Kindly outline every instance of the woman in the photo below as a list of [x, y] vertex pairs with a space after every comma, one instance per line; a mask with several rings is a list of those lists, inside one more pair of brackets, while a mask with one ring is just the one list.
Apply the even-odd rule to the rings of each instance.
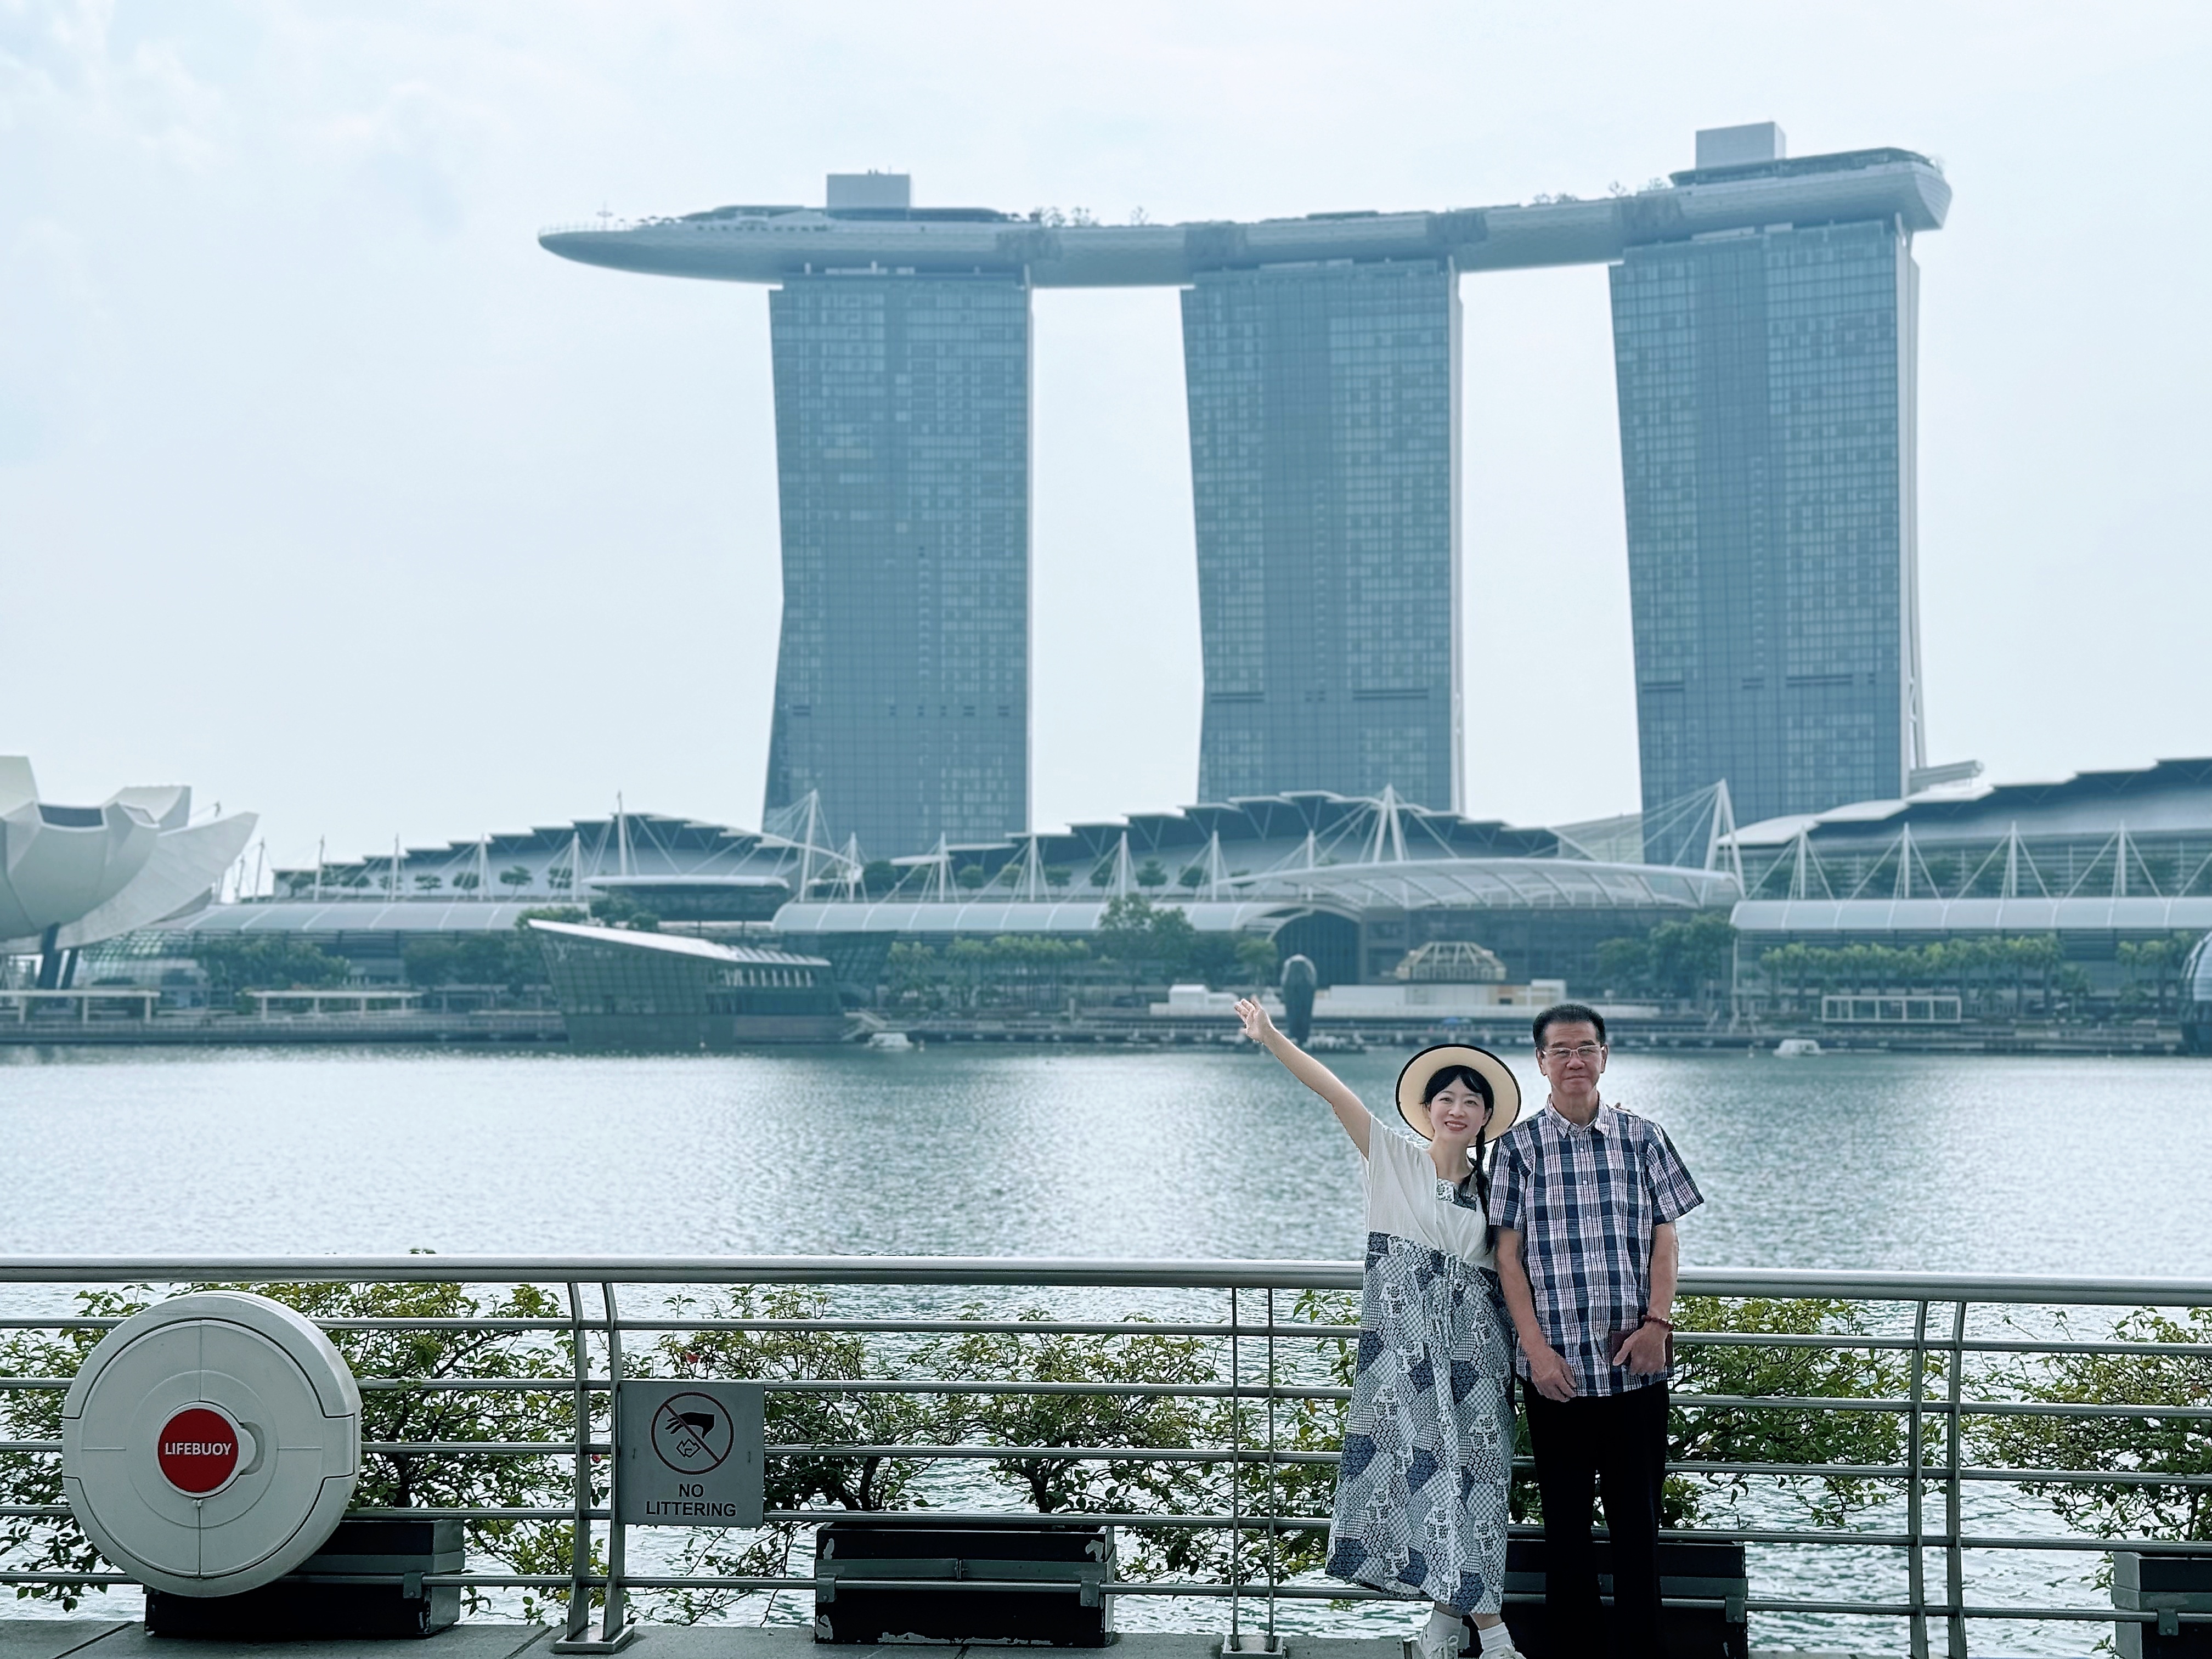
[[1255, 999], [1236, 1005], [1244, 1031], [1329, 1105], [1366, 1163], [1366, 1243], [1358, 1364], [1338, 1474], [1327, 1570], [1334, 1577], [1433, 1603], [1430, 1618], [1416, 1638], [1421, 1659], [1447, 1659], [1461, 1651], [1463, 1615], [1472, 1615], [1485, 1659], [1517, 1659], [1501, 1614], [1513, 1437], [1512, 1349], [1494, 1264], [1483, 1152], [1516, 1120], [1521, 1095], [1510, 1068], [1496, 1056], [1470, 1045], [1444, 1045], [1421, 1051], [1401, 1071], [1397, 1109], [1420, 1141], [1382, 1126], [1341, 1080], [1279, 1032]]

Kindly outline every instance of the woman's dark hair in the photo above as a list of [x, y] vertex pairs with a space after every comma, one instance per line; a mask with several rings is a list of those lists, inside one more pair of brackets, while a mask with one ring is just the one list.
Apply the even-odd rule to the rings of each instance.
[[[1488, 1079], [1474, 1068], [1460, 1063], [1443, 1066], [1427, 1079], [1423, 1087], [1422, 1103], [1426, 1107], [1444, 1087], [1457, 1082], [1477, 1094], [1485, 1104], [1484, 1132], [1479, 1132], [1474, 1146], [1470, 1150], [1470, 1170], [1458, 1183], [1462, 1194], [1471, 1194], [1479, 1202], [1487, 1222], [1489, 1212], [1490, 1183], [1486, 1158], [1489, 1146], [1486, 1130], [1489, 1120], [1498, 1109], [1495, 1096]], [[1486, 1239], [1494, 1245], [1495, 1225], [1486, 1227]]]

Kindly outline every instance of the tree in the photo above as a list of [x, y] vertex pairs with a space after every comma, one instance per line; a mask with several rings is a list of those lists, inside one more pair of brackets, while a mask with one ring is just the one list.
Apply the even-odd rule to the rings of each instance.
[[[2142, 1308], [2125, 1315], [2110, 1329], [2084, 1333], [2100, 1342], [2197, 1346], [2197, 1353], [2022, 1355], [1983, 1383], [2003, 1385], [1993, 1395], [1978, 1389], [1980, 1397], [2014, 1398], [2063, 1408], [2100, 1407], [2091, 1414], [1996, 1416], [1972, 1418], [1966, 1440], [1973, 1461], [2012, 1468], [2106, 1472], [2120, 1478], [2108, 1485], [2058, 1482], [2023, 1485], [2020, 1491], [2050, 1504], [2068, 1526], [2101, 1536], [2155, 1540], [2212, 1540], [2212, 1440], [2205, 1414], [2212, 1411], [2212, 1371], [2201, 1354], [2212, 1341], [2212, 1309], [2164, 1311]], [[2130, 1405], [2181, 1413], [2172, 1417], [2128, 1417]], [[2057, 1316], [2060, 1340], [2072, 1337], [2063, 1313]], [[2146, 1479], [2162, 1475], [2176, 1477], [2170, 1486]]]
[[1142, 895], [1126, 895], [1110, 901], [1103, 912], [1098, 937], [1099, 954], [1128, 966], [1133, 981], [1141, 964], [1151, 963], [1171, 979], [1185, 969], [1200, 937], [1182, 908], [1170, 905], [1157, 906]]
[[1150, 890], [1160, 888], [1167, 884], [1169, 878], [1166, 872], [1157, 859], [1147, 859], [1134, 877], [1139, 886]]
[[415, 884], [419, 890], [435, 890], [442, 886], [441, 878], [434, 874], [418, 874], [414, 878]]
[[1153, 908], [1149, 900], [1140, 895], [1124, 895], [1109, 902], [1102, 914], [1097, 936], [1099, 953], [1109, 959], [1132, 964], [1145, 958], [1150, 953]]
[[861, 887], [869, 897], [880, 897], [890, 892], [898, 883], [900, 873], [898, 868], [887, 859], [878, 859], [866, 861], [861, 872]]
[[1154, 908], [1149, 926], [1150, 954], [1170, 979], [1180, 975], [1191, 958], [1198, 941], [1197, 932], [1182, 908], [1164, 906]]
[[1636, 994], [1649, 990], [1650, 974], [1650, 952], [1647, 939], [1625, 937], [1604, 940], [1597, 946], [1596, 959], [1601, 984], [1610, 993]]
[[595, 895], [590, 902], [592, 917], [613, 927], [637, 931], [659, 931], [660, 919], [657, 914], [644, 909], [624, 894], [615, 892]]
[[519, 864], [502, 871], [498, 878], [502, 885], [514, 889], [530, 885], [533, 878], [532, 872], [525, 866]]
[[1206, 873], [1205, 866], [1198, 862], [1184, 866], [1178, 878], [1179, 884], [1183, 888], [1194, 890], [1206, 884]]
[[1237, 963], [1246, 982], [1257, 985], [1271, 984], [1275, 979], [1279, 964], [1280, 949], [1273, 939], [1248, 936], [1238, 939], [1236, 947]]
[[1659, 923], [1649, 934], [1650, 975], [1662, 993], [1683, 1000], [1711, 1000], [1729, 987], [1735, 933], [1727, 912], [1706, 910], [1685, 921]]
[[1043, 872], [1048, 886], [1057, 888], [1068, 886], [1073, 872], [1068, 866], [1048, 866]]
[[975, 890], [983, 886], [987, 878], [984, 870], [979, 864], [969, 864], [961, 867], [957, 872], [955, 879], [957, 885], [963, 890]]
[[480, 878], [474, 872], [464, 872], [455, 875], [453, 879], [453, 887], [472, 892], [480, 885]]
[[1607, 990], [1633, 994], [1657, 994], [1687, 1000], [1711, 1002], [1729, 988], [1735, 933], [1725, 912], [1703, 912], [1686, 921], [1660, 922], [1642, 938], [1626, 937], [1601, 941], [1596, 951], [1600, 980]]
[[351, 964], [346, 958], [328, 953], [313, 942], [295, 936], [272, 934], [250, 937], [196, 936], [190, 948], [191, 955], [210, 978], [211, 1002], [228, 1002], [245, 991], [259, 989], [319, 988], [344, 984], [351, 977]]

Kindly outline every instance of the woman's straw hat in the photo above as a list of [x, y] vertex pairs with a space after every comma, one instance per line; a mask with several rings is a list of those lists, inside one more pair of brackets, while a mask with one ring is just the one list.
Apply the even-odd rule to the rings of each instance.
[[1434, 1138], [1430, 1115], [1423, 1098], [1429, 1082], [1440, 1069], [1464, 1065], [1489, 1083], [1493, 1108], [1482, 1135], [1486, 1142], [1494, 1141], [1514, 1123], [1521, 1109], [1522, 1094], [1515, 1076], [1504, 1060], [1486, 1050], [1467, 1044], [1443, 1044], [1418, 1052], [1405, 1066], [1396, 1085], [1396, 1100], [1402, 1118], [1425, 1139]]

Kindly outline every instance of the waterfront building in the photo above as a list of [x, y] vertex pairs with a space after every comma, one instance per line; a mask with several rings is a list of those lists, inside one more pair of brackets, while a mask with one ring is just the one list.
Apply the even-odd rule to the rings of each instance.
[[2185, 1040], [2192, 1053], [2212, 1054], [2212, 933], [2209, 933], [2194, 947], [2181, 980], [2185, 988], [2185, 1001], [2182, 1014]]
[[507, 937], [534, 917], [582, 918], [586, 908], [732, 938], [766, 929], [781, 906], [814, 886], [858, 872], [850, 851], [825, 845], [818, 806], [811, 799], [773, 817], [760, 832], [673, 816], [633, 811], [428, 845], [394, 845], [389, 851], [274, 871], [270, 895], [165, 921], [100, 948], [94, 958], [102, 975], [131, 975], [146, 964], [188, 957], [213, 941], [295, 939], [345, 960], [354, 983], [394, 984], [407, 977], [409, 952], [426, 942]]
[[1305, 790], [1377, 797], [1388, 787], [1407, 800], [1451, 811], [1461, 806], [1457, 388], [1460, 331], [1456, 274], [1446, 259], [1201, 270], [1182, 296], [1204, 672], [1199, 799], [1209, 801]]
[[[1028, 289], [1154, 285], [1182, 287], [1206, 665], [1200, 797], [1317, 789], [1458, 808], [1456, 277], [1471, 271], [1613, 264], [1648, 808], [1729, 781], [1747, 817], [1901, 790], [1919, 755], [1911, 507], [1913, 312], [1909, 236], [1942, 227], [1951, 191], [1927, 157], [1890, 148], [1785, 160], [1771, 129], [1701, 133], [1698, 167], [1632, 193], [1438, 211], [1322, 213], [1293, 219], [1109, 226], [1053, 214], [914, 206], [904, 175], [833, 176], [824, 206], [754, 205], [548, 229], [540, 243], [558, 256], [617, 270], [772, 285], [787, 586], [769, 799], [817, 791], [833, 826], [879, 857], [1019, 828], [1026, 821]], [[899, 759], [929, 746], [962, 781], [936, 793]], [[893, 337], [922, 317], [939, 337], [902, 368]], [[959, 544], [960, 572], [921, 571], [928, 536]], [[924, 446], [897, 428], [935, 422], [943, 441]], [[855, 642], [873, 630], [888, 644], [880, 665]]]
[[784, 597], [764, 802], [772, 813], [816, 793], [827, 823], [872, 854], [902, 854], [950, 841], [988, 840], [1025, 828], [1028, 819], [1030, 309], [1028, 288], [1017, 274], [933, 275], [869, 273], [790, 276], [770, 296]]
[[868, 864], [808, 838], [805, 814], [786, 814], [769, 833], [632, 812], [278, 872], [273, 896], [210, 908], [102, 947], [100, 974], [118, 976], [234, 941], [295, 939], [347, 960], [351, 983], [390, 986], [457, 944], [472, 954], [539, 920], [580, 924], [592, 913], [725, 946], [781, 949], [830, 961], [836, 985], [865, 997], [881, 983], [892, 946], [1029, 936], [1095, 939], [1115, 900], [1141, 898], [1182, 913], [1197, 933], [1263, 939], [1315, 963], [1323, 986], [1429, 978], [1443, 960], [1495, 962], [1499, 975], [1589, 983], [1601, 944], [1733, 904], [1740, 889], [1723, 848], [1725, 798], [1709, 791], [1703, 805], [1714, 830], [1694, 839], [1714, 851], [1697, 866], [1661, 867], [1639, 861], [1630, 833], [1603, 845], [1565, 831], [1516, 827], [1405, 803], [1389, 792], [1368, 799], [1314, 791], [1151, 812]]
[[[1026, 935], [1095, 938], [1116, 900], [1141, 899], [1180, 911], [1199, 934], [1229, 933], [1272, 939], [1280, 957], [1303, 954], [1315, 964], [1320, 986], [1395, 982], [1401, 966], [1412, 979], [1433, 941], [1478, 943], [1516, 983], [1547, 979], [1590, 985], [1605, 941], [1644, 935], [1657, 924], [1728, 911], [1741, 892], [1722, 837], [1700, 837], [1715, 853], [1698, 866], [1663, 867], [1594, 854], [1570, 836], [1407, 804], [1388, 791], [1375, 799], [1307, 792], [1142, 813], [902, 861], [899, 884], [889, 891], [820, 890], [778, 909], [775, 931], [793, 947], [830, 958], [842, 985], [878, 984], [893, 946]], [[1725, 796], [1708, 791], [1706, 810], [1725, 811]]]
[[770, 948], [724, 945], [694, 938], [532, 920], [529, 925], [538, 937], [571, 1046], [579, 1049], [683, 1052], [720, 1051], [765, 1043], [836, 1041], [847, 1024], [823, 959]]
[[180, 786], [140, 787], [118, 791], [99, 805], [66, 805], [42, 800], [27, 757], [0, 756], [0, 963], [11, 955], [37, 956], [33, 989], [53, 993], [70, 988], [81, 951], [210, 901], [225, 872], [246, 848], [257, 821], [253, 813], [218, 814], [194, 823], [190, 788]]
[[1744, 824], [1724, 841], [1742, 867], [1744, 899], [1733, 908], [1740, 969], [1756, 967], [1767, 952], [1794, 944], [1824, 951], [1863, 944], [1900, 949], [1959, 940], [2049, 939], [2097, 994], [2117, 994], [2133, 979], [2160, 977], [2177, 964], [2183, 942], [2212, 929], [2212, 758], [2165, 760], [2145, 769], [2081, 773], [2054, 782], [1995, 786], [1973, 779], [1893, 798]]
[[[1904, 793], [1911, 771], [1923, 765], [1913, 464], [1918, 285], [1909, 223], [1899, 215], [1802, 222], [1799, 220], [1628, 246], [1611, 271], [1644, 799], [1647, 808], [1723, 779], [1746, 821]], [[1674, 178], [1682, 186], [1785, 179], [1840, 159], [1784, 160], [1778, 130], [1767, 125], [1700, 135], [1699, 167]]]

